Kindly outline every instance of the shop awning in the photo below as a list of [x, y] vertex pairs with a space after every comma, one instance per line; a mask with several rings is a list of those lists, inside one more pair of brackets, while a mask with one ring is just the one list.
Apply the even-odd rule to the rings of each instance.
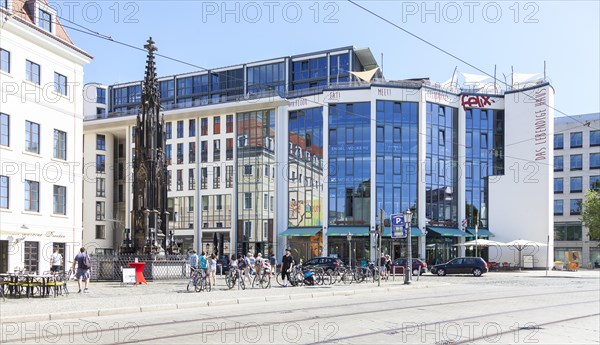
[[318, 227], [303, 227], [299, 228], [289, 228], [284, 231], [279, 235], [286, 236], [307, 237], [313, 236], [317, 234], [318, 232], [322, 230], [322, 228]]
[[366, 227], [329, 227], [327, 231], [327, 236], [347, 236], [349, 232], [352, 236], [369, 236], [369, 228], [365, 226]]
[[464, 237], [468, 235], [464, 232], [458, 229], [459, 228], [439, 227], [427, 227], [428, 230], [439, 234], [440, 235], [444, 237]]
[[[411, 237], [414, 237], [423, 236], [423, 232], [417, 227], [411, 227]], [[383, 237], [391, 237], [391, 227], [386, 227], [384, 231]]]
[[[494, 237], [496, 236], [487, 229], [483, 228], [479, 228], [477, 232], [477, 234], [479, 238], [486, 237]], [[472, 233], [472, 237], [475, 237], [475, 233], [476, 233], [474, 228], [467, 228], [467, 233], [468, 231], [471, 235]]]

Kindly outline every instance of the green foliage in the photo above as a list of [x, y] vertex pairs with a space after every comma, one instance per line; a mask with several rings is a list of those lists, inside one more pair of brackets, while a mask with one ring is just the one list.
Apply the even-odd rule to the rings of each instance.
[[582, 204], [581, 219], [583, 223], [589, 230], [588, 234], [591, 240], [600, 241], [600, 191], [588, 190], [585, 200]]

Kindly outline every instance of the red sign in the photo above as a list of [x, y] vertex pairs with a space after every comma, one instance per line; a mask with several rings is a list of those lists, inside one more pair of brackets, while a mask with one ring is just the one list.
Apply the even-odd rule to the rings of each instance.
[[482, 108], [486, 106], [491, 106], [494, 102], [495, 104], [495, 100], [491, 99], [491, 96], [474, 96], [462, 95], [461, 100], [461, 104], [463, 108], [465, 111], [467, 107], [472, 108]]

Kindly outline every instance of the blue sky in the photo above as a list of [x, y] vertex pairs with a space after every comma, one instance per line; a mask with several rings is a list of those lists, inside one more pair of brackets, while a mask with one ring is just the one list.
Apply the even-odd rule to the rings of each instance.
[[[450, 78], [455, 67], [461, 72], [480, 73], [472, 68], [433, 48], [345, 1], [129, 1], [117, 2], [110, 0], [80, 2], [66, 1], [50, 2], [58, 11], [59, 16], [77, 23], [80, 27], [62, 20], [64, 25], [80, 29], [84, 27], [117, 40], [142, 47], [148, 36], [153, 36], [160, 53], [200, 67], [212, 68], [344, 46], [369, 47], [379, 62], [384, 53], [384, 73], [387, 79], [429, 77], [435, 81], [444, 81]], [[598, 1], [550, 1], [528, 2], [505, 1], [485, 2], [462, 2], [430, 1], [424, 6], [422, 1], [362, 1], [358, 3], [411, 32], [491, 74], [497, 65], [498, 76], [510, 74], [511, 68], [520, 73], [542, 73], [545, 59], [547, 66], [547, 74], [556, 91], [555, 108], [570, 115], [600, 111], [600, 7]], [[77, 45], [94, 56], [93, 62], [85, 68], [85, 81], [110, 84], [142, 79], [144, 71], [145, 53], [66, 28]], [[199, 68], [160, 58], [156, 62], [159, 75], [169, 75], [193, 71]]]

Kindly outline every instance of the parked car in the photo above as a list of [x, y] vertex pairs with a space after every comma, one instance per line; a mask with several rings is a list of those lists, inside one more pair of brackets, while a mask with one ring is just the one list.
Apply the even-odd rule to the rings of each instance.
[[[427, 264], [421, 260], [413, 257], [412, 262], [412, 267], [413, 275], [420, 275], [426, 273], [427, 273]], [[398, 258], [393, 261], [393, 266], [407, 267], [406, 266], [406, 258]]]
[[431, 273], [439, 276], [443, 276], [447, 274], [472, 274], [477, 277], [483, 274], [488, 272], [488, 268], [487, 264], [483, 258], [479, 257], [458, 257], [460, 258], [455, 258], [443, 264], [436, 265], [431, 268]]
[[337, 267], [343, 266], [344, 264], [342, 260], [337, 258], [325, 257], [317, 257], [309, 260], [302, 264], [303, 269], [310, 269], [319, 267], [324, 269], [326, 271], [333, 271]]

